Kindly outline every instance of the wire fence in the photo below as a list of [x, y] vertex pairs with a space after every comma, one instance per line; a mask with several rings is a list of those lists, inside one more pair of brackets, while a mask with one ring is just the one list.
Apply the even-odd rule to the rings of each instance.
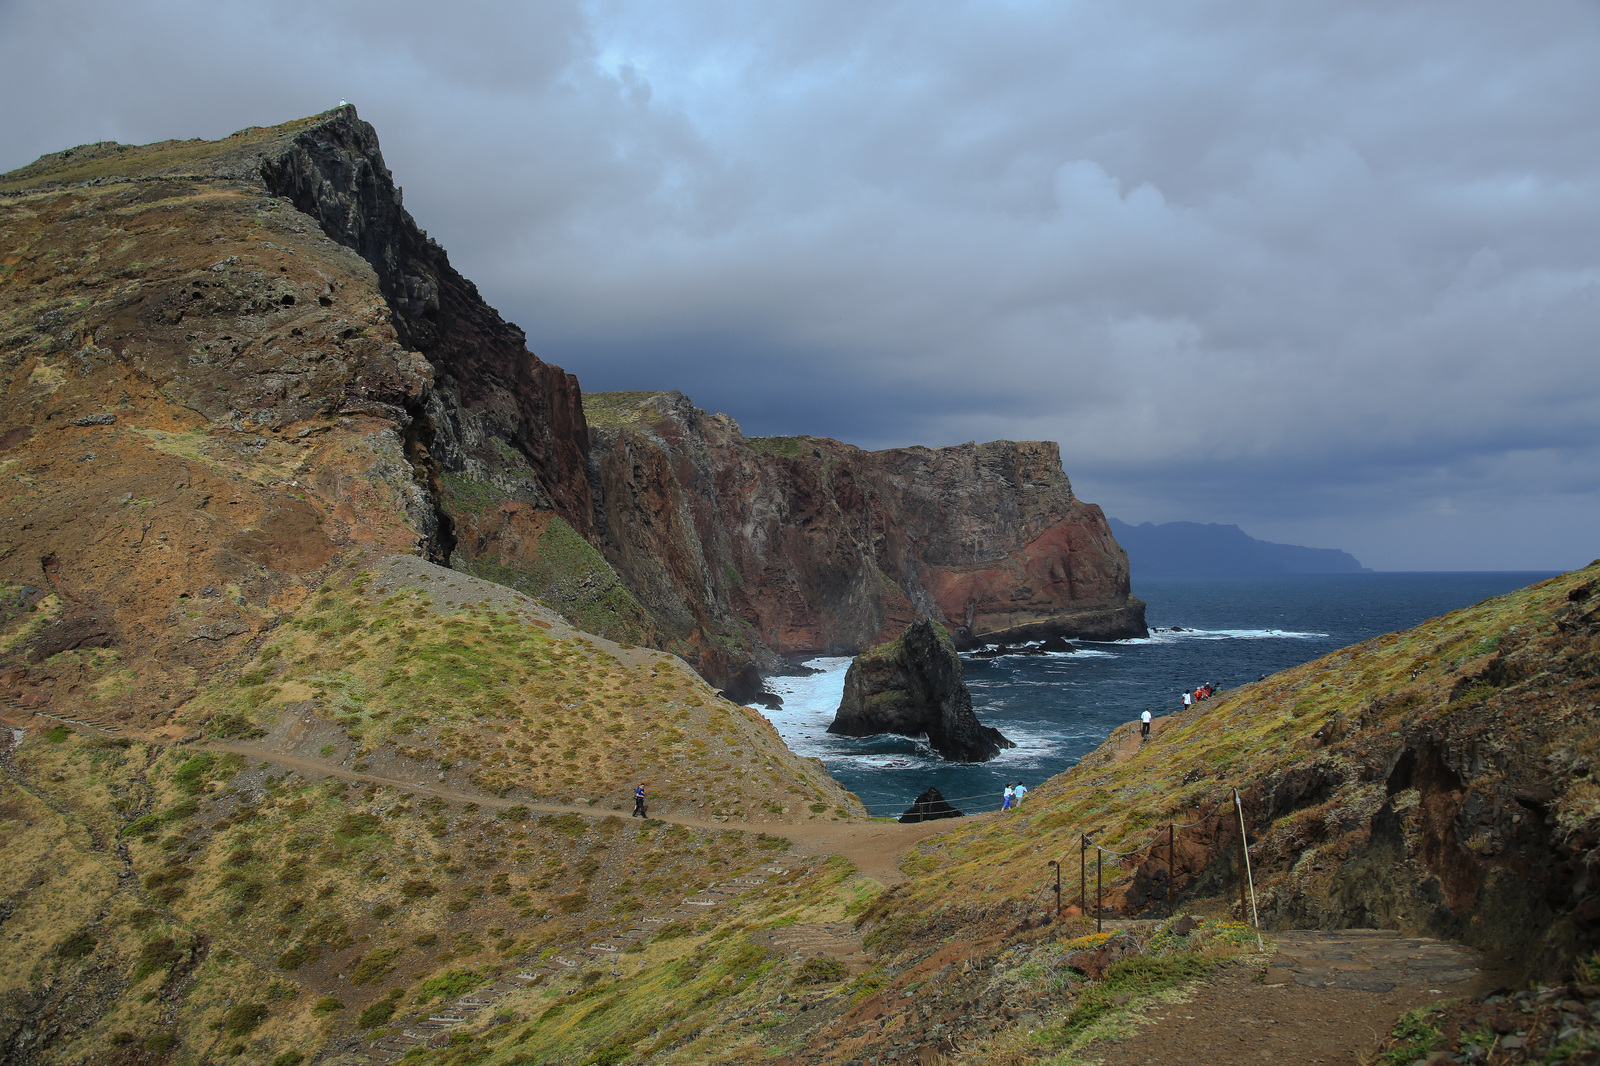
[[[1232, 807], [1237, 817], [1240, 872], [1239, 882], [1241, 915], [1248, 913], [1260, 944], [1260, 932], [1242, 800], [1237, 789], [1231, 789], [1229, 796], [1214, 803], [1208, 812], [1184, 823], [1171, 822], [1153, 827], [1152, 838], [1125, 851], [1108, 848], [1092, 838], [1099, 830], [1080, 832], [1079, 901], [1086, 914], [1089, 910], [1087, 892], [1087, 853], [1092, 848], [1096, 854], [1096, 902], [1093, 911], [1098, 932], [1105, 915], [1103, 873], [1103, 859], [1108, 856], [1117, 861], [1144, 854], [1154, 857], [1158, 848], [1167, 847], [1167, 870], [1166, 899], [1170, 916], [1176, 892], [1175, 856], [1178, 831], [1193, 828], [1214, 820], [1225, 806]], [[944, 797], [925, 806], [941, 802], [963, 814], [972, 813], [972, 800], [987, 801], [976, 813], [1005, 809], [1004, 800], [996, 801], [992, 792], [974, 796]], [[882, 804], [867, 805], [870, 812], [875, 808], [888, 811], [891, 818], [897, 812], [926, 819], [948, 816], [941, 810], [919, 812], [917, 801], [905, 806]], [[1049, 865], [1056, 867], [1056, 873], [1038, 891], [1055, 892], [1059, 917], [1061, 906], [1061, 860], [1050, 860]], [[1021, 809], [1023, 803], [1015, 802], [1011, 809]], [[960, 811], [958, 804], [969, 808]]]
[[1115, 851], [1090, 838], [1093, 833], [1080, 833], [1080, 903], [1088, 913], [1087, 874], [1087, 851], [1095, 849], [1095, 906], [1093, 910], [1098, 932], [1105, 916], [1103, 873], [1103, 860], [1106, 855], [1120, 860], [1146, 852], [1154, 859], [1156, 850], [1164, 844], [1167, 848], [1167, 883], [1165, 888], [1168, 916], [1173, 913], [1176, 891], [1175, 867], [1177, 830], [1193, 828], [1217, 818], [1224, 806], [1231, 807], [1237, 818], [1239, 865], [1240, 912], [1242, 917], [1247, 916], [1254, 927], [1259, 949], [1262, 945], [1242, 798], [1237, 789], [1230, 789], [1230, 795], [1214, 804], [1208, 813], [1186, 823], [1170, 822], [1163, 826], [1157, 826], [1151, 839], [1127, 851]]
[[[952, 797], [943, 797], [934, 803], [942, 803], [962, 809], [962, 813], [984, 813], [1004, 809], [1003, 797], [997, 797], [992, 793], [985, 793], [970, 796]], [[875, 803], [862, 805], [872, 814], [878, 816], [898, 817], [903, 814], [916, 814], [917, 801], [913, 800], [905, 803]], [[1012, 809], [1019, 809], [1024, 805], [1019, 801], [1013, 803]]]

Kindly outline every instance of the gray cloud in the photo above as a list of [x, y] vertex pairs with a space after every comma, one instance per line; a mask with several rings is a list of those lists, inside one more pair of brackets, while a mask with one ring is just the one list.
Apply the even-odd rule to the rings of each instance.
[[0, 167], [84, 140], [211, 136], [314, 112], [348, 98], [377, 126], [410, 208], [545, 357], [578, 373], [586, 388], [677, 387], [757, 432], [822, 432], [869, 446], [1004, 437], [1058, 439], [1079, 491], [1125, 519], [1241, 521], [1255, 535], [1346, 548], [1376, 567], [1567, 567], [1593, 558], [1600, 519], [1600, 245], [1600, 18], [1594, 5], [1386, 4], [719, 4], [158, 4], [0, 3]]

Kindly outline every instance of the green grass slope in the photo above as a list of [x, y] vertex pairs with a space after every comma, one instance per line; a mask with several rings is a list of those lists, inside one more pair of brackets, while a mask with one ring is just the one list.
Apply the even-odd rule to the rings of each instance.
[[1130, 914], [1165, 912], [1166, 824], [1196, 822], [1178, 834], [1174, 874], [1179, 901], [1213, 899], [1225, 907], [1237, 889], [1237, 818], [1228, 802], [1233, 789], [1241, 790], [1262, 919], [1269, 926], [1383, 927], [1465, 939], [1532, 973], [1557, 976], [1595, 945], [1597, 930], [1586, 886], [1597, 872], [1600, 792], [1590, 772], [1600, 754], [1600, 594], [1600, 563], [1397, 633], [1380, 636], [1227, 693], [1158, 723], [1153, 739], [1141, 745], [1135, 722], [1121, 727], [1076, 768], [1041, 785], [1014, 816], [942, 835], [905, 861], [919, 876], [899, 895], [907, 914], [926, 914], [950, 900], [1022, 898], [1035, 890], [1047, 859], [1058, 858], [1076, 875], [1083, 832], [1116, 852], [1145, 849], [1109, 866], [1110, 905]]
[[[555, 955], [579, 955], [588, 942], [760, 865], [786, 849], [785, 824], [859, 816], [859, 805], [814, 762], [793, 756], [760, 716], [719, 698], [678, 659], [582, 633], [516, 591], [401, 555], [344, 566], [175, 715], [184, 742], [169, 745], [29, 718], [0, 765], [0, 849], [13, 873], [0, 918], [0, 1045], [18, 1062], [286, 1061], [292, 1053], [363, 1046], [471, 989]], [[564, 1019], [540, 1041], [569, 1049], [612, 1032], [598, 1020]], [[652, 812], [687, 824], [623, 819], [637, 781], [650, 782]], [[700, 945], [713, 930], [691, 928], [636, 964]], [[6, 631], [32, 626], [49, 601], [9, 616]], [[672, 1030], [662, 1047], [689, 1041], [688, 1030]]]

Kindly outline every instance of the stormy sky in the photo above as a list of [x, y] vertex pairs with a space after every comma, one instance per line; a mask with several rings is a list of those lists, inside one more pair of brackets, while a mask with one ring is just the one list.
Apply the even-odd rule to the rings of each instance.
[[1568, 569], [1600, 554], [1600, 4], [1571, 2], [1029, 3], [830, 2], [258, 3], [0, 0], [0, 170], [76, 143], [218, 136], [321, 111], [346, 98], [376, 127], [408, 208], [544, 357], [577, 373], [585, 389], [675, 388], [738, 419], [749, 434], [816, 433], [872, 447], [998, 439], [1057, 439], [1078, 494], [1126, 521], [1231, 521], [1262, 538], [1345, 549], [1376, 569]]

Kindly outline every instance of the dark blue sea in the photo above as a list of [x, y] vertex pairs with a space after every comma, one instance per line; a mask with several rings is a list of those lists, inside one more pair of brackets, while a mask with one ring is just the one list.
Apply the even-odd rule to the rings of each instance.
[[1146, 601], [1150, 638], [1105, 643], [1077, 641], [1074, 653], [964, 660], [977, 716], [1019, 745], [986, 764], [946, 764], [921, 740], [889, 736], [853, 739], [826, 734], [840, 699], [848, 658], [815, 659], [806, 664], [821, 671], [808, 676], [771, 678], [767, 684], [785, 699], [782, 709], [767, 712], [791, 748], [803, 755], [820, 757], [843, 786], [858, 794], [874, 814], [899, 815], [922, 790], [934, 785], [968, 812], [996, 808], [1005, 783], [1021, 780], [1031, 786], [1074, 765], [1118, 725], [1134, 719], [1147, 707], [1158, 716], [1181, 708], [1181, 693], [1208, 681], [1225, 690], [1382, 633], [1408, 628], [1430, 618], [1554, 576], [1543, 572], [1431, 572], [1322, 575], [1213, 579], [1164, 578], [1135, 582], [1134, 594]]

